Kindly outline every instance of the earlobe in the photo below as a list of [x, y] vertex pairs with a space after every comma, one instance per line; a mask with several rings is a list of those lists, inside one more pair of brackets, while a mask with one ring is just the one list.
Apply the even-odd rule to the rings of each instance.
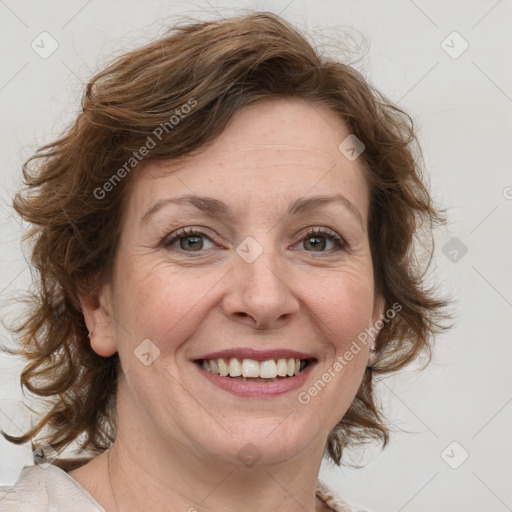
[[80, 301], [86, 324], [89, 331], [89, 339], [92, 349], [99, 355], [103, 357], [108, 357], [114, 354], [117, 350], [113, 318], [110, 312], [97, 295], [80, 296]]

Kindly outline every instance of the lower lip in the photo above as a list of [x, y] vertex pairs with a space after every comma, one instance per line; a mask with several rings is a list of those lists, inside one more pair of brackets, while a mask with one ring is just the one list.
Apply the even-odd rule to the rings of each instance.
[[311, 361], [306, 368], [296, 376], [289, 377], [272, 382], [248, 382], [228, 377], [224, 377], [217, 375], [205, 370], [195, 362], [194, 364], [203, 376], [216, 386], [238, 397], [248, 398], [272, 397], [284, 394], [297, 389], [302, 386], [316, 363]]

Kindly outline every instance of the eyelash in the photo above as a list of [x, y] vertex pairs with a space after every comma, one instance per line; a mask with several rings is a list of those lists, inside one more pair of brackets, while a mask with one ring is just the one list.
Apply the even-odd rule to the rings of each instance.
[[[346, 251], [348, 247], [345, 241], [333, 231], [323, 228], [318, 228], [311, 228], [305, 233], [299, 242], [303, 241], [309, 237], [317, 236], [324, 237], [336, 243], [337, 248], [325, 251], [319, 251], [319, 253], [330, 253], [340, 251]], [[210, 236], [201, 231], [194, 228], [183, 228], [176, 231], [164, 239], [162, 243], [165, 248], [170, 248], [177, 241], [191, 237], [203, 236], [215, 243], [215, 242], [219, 243], [215, 236]], [[196, 251], [188, 251], [180, 250], [183, 252], [192, 254], [196, 252], [200, 254], [204, 252], [204, 250]], [[305, 251], [314, 253], [317, 251]]]

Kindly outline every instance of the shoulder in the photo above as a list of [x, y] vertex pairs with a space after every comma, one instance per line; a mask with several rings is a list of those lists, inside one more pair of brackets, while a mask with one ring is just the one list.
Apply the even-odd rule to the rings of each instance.
[[19, 477], [13, 486], [0, 491], [0, 512], [65, 512], [105, 512], [103, 508], [76, 482], [63, 470], [50, 464], [43, 466], [37, 465], [24, 467]]
[[331, 490], [322, 480], [318, 479], [317, 481], [316, 494], [333, 512], [371, 512], [370, 510], [353, 503], [348, 502]]

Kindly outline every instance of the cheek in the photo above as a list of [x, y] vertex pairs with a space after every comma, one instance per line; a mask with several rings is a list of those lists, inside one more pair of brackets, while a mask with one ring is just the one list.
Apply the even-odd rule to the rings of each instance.
[[311, 409], [320, 429], [328, 425], [333, 428], [345, 414], [353, 401], [362, 381], [367, 364], [370, 344], [370, 339], [362, 336], [371, 324], [371, 317], [373, 310], [373, 287], [370, 281], [351, 275], [345, 275], [343, 279], [332, 282], [324, 287], [324, 292], [319, 296], [310, 296], [310, 308], [319, 319], [317, 323], [329, 354], [326, 360], [322, 362], [313, 381], [298, 397], [300, 402]]
[[118, 309], [115, 314], [126, 323], [117, 331], [123, 340], [128, 332], [132, 343], [138, 344], [145, 339], [149, 339], [158, 346], [162, 352], [171, 352], [191, 335], [200, 322], [204, 306], [214, 294], [215, 286], [223, 276], [220, 272], [201, 273], [196, 276], [184, 269], [172, 269], [164, 264], [148, 263], [143, 261], [128, 267], [125, 275], [131, 278], [121, 279], [118, 288], [121, 293], [117, 298]]
[[[363, 271], [354, 268], [343, 271], [329, 279], [323, 279], [322, 286], [317, 288], [317, 293], [309, 292], [308, 307], [318, 319], [319, 328], [323, 330], [324, 339], [331, 345], [334, 356], [349, 349], [354, 340], [371, 325], [374, 301], [373, 278], [371, 272]], [[360, 353], [365, 351], [364, 345]]]

